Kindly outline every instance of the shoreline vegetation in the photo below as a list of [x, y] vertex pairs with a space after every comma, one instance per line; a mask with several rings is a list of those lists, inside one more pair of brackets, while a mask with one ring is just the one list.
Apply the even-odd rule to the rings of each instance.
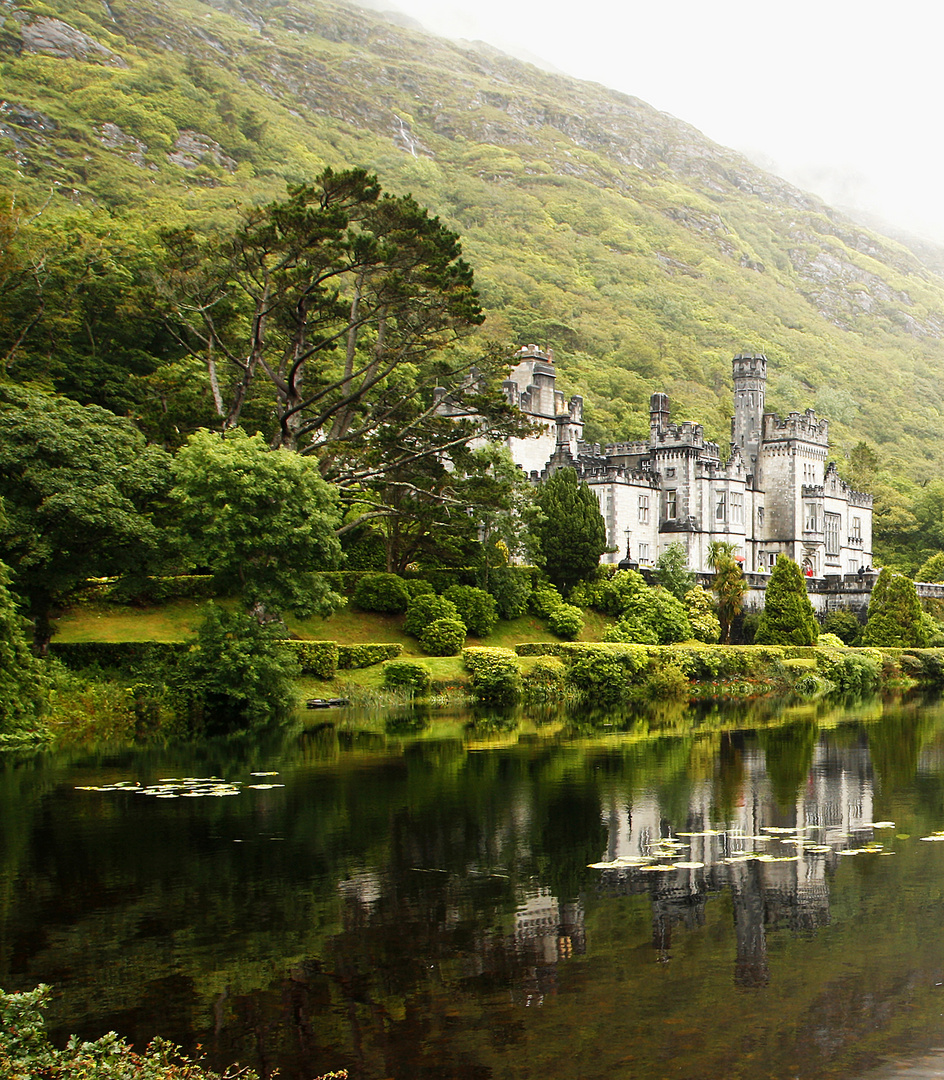
[[[832, 696], [944, 687], [944, 648], [848, 647], [832, 634], [822, 635], [816, 645], [727, 645], [688, 641], [659, 645], [600, 640], [617, 620], [582, 608], [584, 623], [577, 641], [563, 641], [532, 614], [494, 622], [487, 634], [467, 638], [455, 655], [429, 656], [404, 628], [405, 616], [361, 611], [349, 604], [330, 617], [291, 621], [280, 647], [296, 662], [289, 714], [303, 708], [308, 699], [341, 699], [358, 708], [392, 708], [419, 701], [434, 706], [479, 704], [506, 711], [518, 704], [642, 708], [656, 701], [682, 706], [715, 699], [787, 698], [800, 702]], [[175, 701], [169, 676], [192, 651], [207, 602], [200, 598], [176, 598], [134, 606], [108, 601], [97, 587], [60, 616], [50, 650], [54, 686], [50, 711], [41, 729], [6, 734], [0, 747], [118, 741], [180, 740], [214, 733], [192, 729]]]

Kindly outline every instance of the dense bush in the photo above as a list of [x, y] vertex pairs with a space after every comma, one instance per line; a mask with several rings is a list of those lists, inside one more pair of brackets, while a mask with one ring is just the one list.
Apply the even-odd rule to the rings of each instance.
[[73, 670], [95, 667], [129, 673], [133, 673], [147, 666], [156, 666], [168, 670], [176, 666], [177, 662], [189, 652], [190, 644], [185, 642], [62, 642], [54, 640], [49, 645], [49, 653], [57, 658], [67, 667]]
[[685, 608], [681, 602], [661, 587], [653, 590], [645, 586], [645, 592], [627, 592], [621, 618], [615, 627], [608, 628], [604, 635], [604, 640], [612, 642], [619, 641], [652, 644], [669, 644], [693, 639], [692, 630]]
[[700, 586], [695, 586], [684, 595], [684, 602], [694, 640], [714, 644], [720, 640], [721, 630], [720, 623], [715, 613], [710, 594]]
[[257, 722], [269, 721], [285, 714], [295, 702], [294, 680], [300, 672], [294, 655], [270, 628], [262, 626], [254, 618], [237, 611], [228, 611], [211, 604], [198, 630], [196, 642], [182, 659], [177, 671], [190, 698], [194, 720], [214, 732], [237, 730]]
[[405, 660], [391, 660], [385, 662], [383, 666], [383, 686], [387, 689], [407, 689], [418, 695], [426, 694], [431, 684], [431, 673], [428, 667], [421, 662]]
[[835, 634], [845, 645], [853, 645], [861, 633], [862, 625], [857, 617], [853, 612], [846, 610], [838, 610], [829, 613], [824, 620], [822, 626], [822, 632]]
[[390, 614], [400, 614], [406, 610], [411, 597], [405, 581], [397, 575], [386, 573], [368, 573], [363, 575], [357, 583], [353, 596], [355, 605], [362, 610]]
[[402, 653], [402, 646], [398, 643], [374, 643], [357, 645], [338, 645], [337, 665], [338, 669], [356, 669], [369, 667], [397, 657]]
[[475, 696], [480, 700], [495, 703], [507, 703], [515, 701], [520, 696], [523, 684], [520, 663], [515, 653], [510, 650], [498, 648], [471, 647], [463, 650], [463, 659], [466, 669], [470, 672], [472, 686]]
[[868, 611], [868, 620], [860, 638], [861, 642], [866, 645], [885, 647], [926, 647], [931, 640], [931, 628], [921, 608], [913, 581], [901, 574], [895, 573], [886, 567], [882, 569], [872, 591]]
[[549, 613], [547, 619], [548, 625], [552, 632], [558, 636], [567, 640], [575, 640], [584, 628], [584, 622], [581, 609], [568, 603], [564, 603]]
[[538, 689], [545, 695], [551, 694], [557, 697], [563, 691], [565, 683], [566, 668], [562, 660], [556, 657], [548, 656], [541, 656], [536, 660], [527, 676], [527, 688], [529, 692], [534, 689]]
[[469, 634], [479, 638], [486, 637], [494, 628], [498, 620], [497, 604], [494, 598], [486, 591], [473, 586], [453, 585], [444, 592], [444, 598], [453, 603], [458, 611], [459, 617], [466, 627]]
[[540, 618], [545, 619], [564, 603], [563, 599], [558, 589], [548, 583], [543, 583], [532, 591], [529, 601], [530, 610]]
[[862, 693], [874, 689], [880, 681], [882, 666], [880, 656], [872, 650], [864, 649], [833, 649], [817, 647], [816, 663], [817, 673], [826, 679], [839, 690], [849, 693]]
[[495, 599], [500, 617], [507, 620], [514, 619], [526, 614], [532, 590], [532, 573], [529, 569], [512, 566], [501, 566], [491, 570], [488, 583], [488, 590]]
[[436, 591], [432, 584], [427, 580], [420, 578], [403, 578], [406, 587], [411, 599], [426, 595], [435, 595]]
[[339, 647], [336, 641], [319, 641], [293, 640], [284, 643], [286, 648], [293, 650], [302, 674], [309, 674], [321, 679], [331, 679], [335, 677], [339, 664]]
[[407, 608], [404, 623], [404, 631], [412, 636], [419, 637], [423, 630], [432, 622], [438, 619], [450, 619], [456, 621], [461, 621], [457, 607], [451, 600], [431, 594], [422, 594], [411, 599]]
[[466, 625], [460, 621], [444, 618], [435, 620], [426, 627], [420, 635], [419, 642], [425, 653], [432, 656], [449, 656], [456, 655], [461, 650], [466, 638]]
[[596, 702], [607, 703], [618, 701], [627, 690], [629, 682], [626, 670], [612, 654], [602, 653], [595, 655], [587, 655], [578, 658], [567, 668], [567, 683], [580, 693]]

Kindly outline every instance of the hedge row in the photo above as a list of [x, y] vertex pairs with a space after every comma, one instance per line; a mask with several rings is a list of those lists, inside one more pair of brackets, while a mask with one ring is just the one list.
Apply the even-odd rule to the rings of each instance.
[[[147, 665], [175, 666], [180, 657], [188, 652], [192, 642], [57, 642], [53, 640], [49, 651], [71, 669], [95, 667], [126, 672], [138, 670]], [[283, 645], [294, 652], [303, 673], [326, 679], [333, 678], [339, 669], [351, 669], [368, 667], [398, 657], [403, 649], [399, 643], [340, 645], [334, 641], [314, 641], [286, 640]]]
[[48, 650], [67, 667], [73, 669], [96, 667], [127, 672], [148, 664], [175, 665], [179, 658], [190, 650], [189, 642], [58, 642], [53, 639]]

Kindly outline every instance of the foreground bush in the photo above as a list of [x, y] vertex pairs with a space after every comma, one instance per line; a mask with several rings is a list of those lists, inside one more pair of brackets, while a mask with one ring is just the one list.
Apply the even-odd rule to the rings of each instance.
[[463, 659], [466, 669], [470, 672], [473, 691], [479, 700], [495, 703], [507, 703], [515, 701], [520, 696], [523, 685], [520, 662], [515, 653], [507, 649], [474, 647], [463, 650]]
[[392, 660], [384, 663], [383, 668], [383, 688], [388, 689], [409, 690], [418, 695], [425, 694], [429, 690], [431, 683], [431, 673], [428, 667], [422, 662], [403, 660]]
[[57, 1049], [49, 1042], [42, 1010], [48, 1007], [51, 992], [49, 986], [41, 985], [31, 991], [13, 994], [0, 993], [0, 1075], [6, 1080], [237, 1080], [258, 1080], [256, 1073], [248, 1069], [233, 1067], [219, 1075], [184, 1056], [178, 1046], [157, 1037], [140, 1053], [113, 1032], [93, 1042], [81, 1041], [73, 1035], [64, 1049]]

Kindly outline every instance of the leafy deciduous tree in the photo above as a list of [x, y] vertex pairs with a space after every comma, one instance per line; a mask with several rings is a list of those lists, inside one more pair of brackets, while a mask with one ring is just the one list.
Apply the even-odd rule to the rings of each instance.
[[160, 534], [152, 519], [152, 508], [168, 487], [170, 457], [161, 449], [148, 445], [132, 423], [96, 406], [81, 406], [68, 399], [37, 391], [9, 387], [0, 389], [0, 496], [5, 501], [6, 521], [0, 523], [0, 555], [15, 572], [11, 587], [28, 601], [37, 648], [44, 652], [51, 635], [51, 612], [89, 577], [144, 573], [147, 562], [158, 557]]
[[338, 518], [336, 495], [320, 476], [315, 463], [289, 451], [269, 450], [261, 435], [249, 436], [237, 429], [224, 436], [208, 431], [195, 432], [178, 452], [173, 465], [174, 486], [170, 494], [182, 547], [191, 565], [208, 567], [222, 592], [236, 593], [261, 621], [277, 618], [284, 609], [299, 615], [329, 614], [339, 603], [320, 572], [337, 566], [341, 547], [334, 533]]
[[681, 601], [695, 584], [696, 574], [689, 568], [687, 550], [683, 544], [677, 542], [669, 545], [659, 556], [656, 563], [655, 576], [658, 584]]

